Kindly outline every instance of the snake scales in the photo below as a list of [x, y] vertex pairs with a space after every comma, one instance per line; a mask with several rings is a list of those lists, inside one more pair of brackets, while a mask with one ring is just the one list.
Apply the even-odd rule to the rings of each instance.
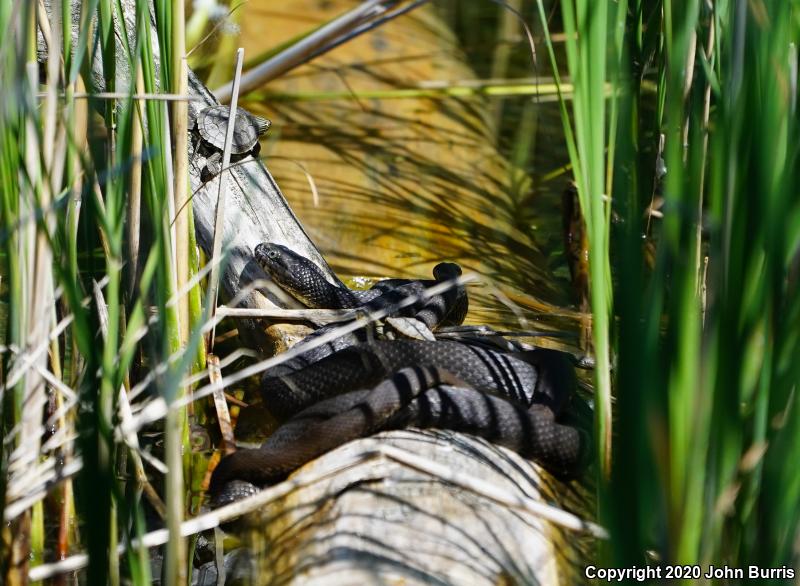
[[[280, 481], [298, 467], [345, 442], [383, 430], [410, 426], [445, 428], [474, 434], [519, 452], [560, 476], [573, 476], [585, 463], [588, 441], [586, 432], [557, 421], [575, 385], [574, 369], [564, 353], [543, 349], [511, 354], [473, 344], [451, 341], [371, 340], [362, 332], [357, 332], [321, 351], [310, 351], [264, 374], [260, 386], [264, 401], [277, 416], [287, 420], [259, 449], [241, 450], [224, 458], [214, 471], [209, 489], [214, 504], [218, 506], [252, 493], [256, 488]], [[276, 282], [303, 303], [313, 307], [375, 309], [389, 306], [408, 295], [417, 295], [434, 284], [456, 278], [461, 272], [457, 264], [441, 263], [434, 271], [434, 280], [387, 279], [366, 292], [332, 286], [314, 264], [281, 245], [266, 243], [256, 246], [255, 259]], [[442, 294], [413, 304], [403, 312], [418, 319], [430, 327], [463, 321], [467, 307], [466, 291], [458, 286]]]

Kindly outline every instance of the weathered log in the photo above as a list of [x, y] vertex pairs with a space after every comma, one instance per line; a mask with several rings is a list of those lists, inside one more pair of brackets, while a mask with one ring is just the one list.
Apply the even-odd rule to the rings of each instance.
[[531, 512], [507, 508], [471, 487], [450, 483], [395, 461], [378, 458], [367, 471], [354, 469], [332, 473], [357, 454], [388, 446], [445, 467], [461, 476], [491, 485], [492, 489], [513, 498], [529, 498], [571, 511], [591, 509], [589, 492], [580, 483], [559, 483], [516, 454], [478, 439], [450, 432], [406, 430], [385, 433], [342, 446], [304, 467], [298, 474], [308, 472], [319, 477], [331, 472], [329, 479], [299, 489], [247, 519], [255, 529], [249, 533], [256, 557], [260, 584], [351, 584], [458, 585], [581, 584], [585, 560], [590, 558], [594, 540], [586, 535], [557, 525]]

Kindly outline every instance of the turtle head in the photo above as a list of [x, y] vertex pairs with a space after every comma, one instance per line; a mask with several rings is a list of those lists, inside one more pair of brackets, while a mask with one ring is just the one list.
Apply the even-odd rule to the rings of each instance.
[[271, 121], [265, 118], [251, 114], [250, 115], [251, 119], [255, 126], [258, 136], [264, 135], [268, 131], [271, 126]]

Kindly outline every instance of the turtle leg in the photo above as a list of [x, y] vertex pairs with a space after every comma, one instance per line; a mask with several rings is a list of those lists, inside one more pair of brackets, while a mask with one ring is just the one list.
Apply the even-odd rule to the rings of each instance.
[[192, 145], [195, 154], [199, 153], [201, 146], [202, 139], [200, 137], [196, 132], [190, 131], [190, 141]]
[[220, 152], [215, 152], [206, 158], [206, 164], [202, 172], [203, 181], [208, 181], [219, 174], [222, 169], [222, 156]]

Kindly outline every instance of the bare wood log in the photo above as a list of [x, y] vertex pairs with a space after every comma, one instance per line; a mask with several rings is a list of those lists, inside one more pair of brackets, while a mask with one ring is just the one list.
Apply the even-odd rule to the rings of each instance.
[[[418, 470], [390, 460], [377, 460], [367, 476], [361, 467], [337, 472], [325, 481], [306, 486], [270, 504], [247, 520], [255, 530], [249, 532], [253, 550], [259, 552], [257, 566], [261, 583], [280, 584], [403, 584], [407, 585], [452, 584], [476, 585], [519, 584], [574, 584], [583, 582], [582, 569], [593, 548], [593, 538], [582, 531], [570, 529], [534, 513], [504, 505], [472, 486], [439, 479], [422, 465]], [[591, 494], [578, 483], [559, 483], [516, 454], [476, 438], [452, 432], [405, 430], [385, 433], [340, 447], [304, 467], [298, 474], [320, 477], [363, 452], [390, 446], [445, 467], [458, 475], [490, 485], [494, 494], [507, 494], [507, 501], [530, 499], [572, 512], [590, 509]]]

